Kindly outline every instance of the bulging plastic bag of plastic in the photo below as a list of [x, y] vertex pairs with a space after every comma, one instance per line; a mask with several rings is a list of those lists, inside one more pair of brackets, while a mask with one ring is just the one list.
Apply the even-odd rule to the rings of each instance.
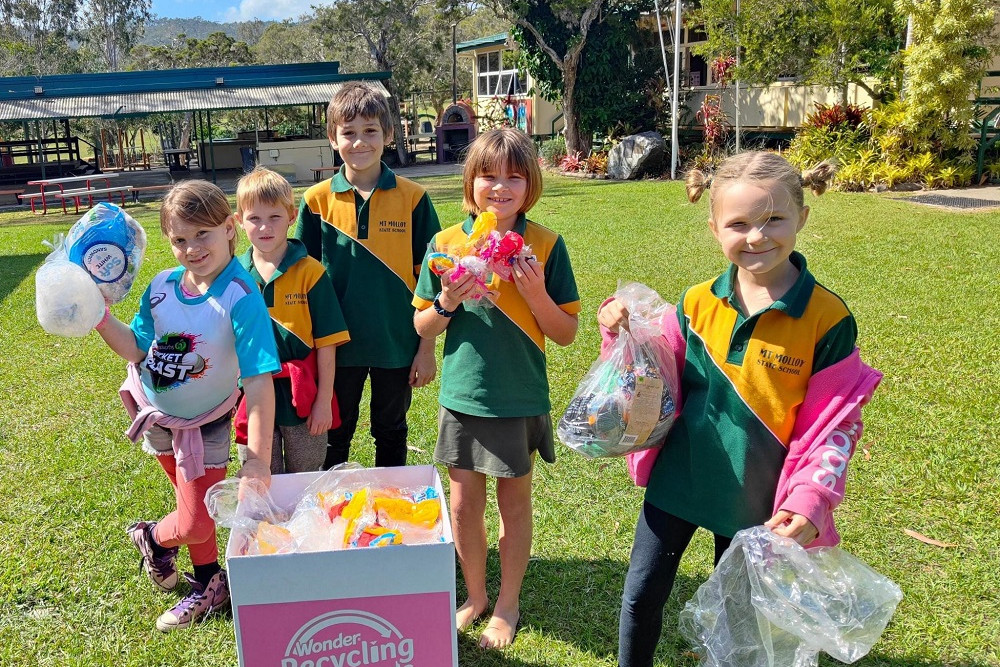
[[628, 331], [623, 326], [610, 349], [606, 351], [591, 365], [557, 425], [558, 438], [567, 446], [590, 458], [620, 456], [661, 444], [664, 437], [674, 421], [679, 390], [678, 374], [673, 353], [661, 334], [660, 319], [672, 307], [651, 289], [639, 283], [629, 283], [619, 288], [614, 297], [624, 303], [630, 313]]
[[823, 547], [807, 550], [789, 538], [779, 537], [764, 526], [739, 531], [709, 579], [702, 585], [680, 613], [680, 631], [700, 655], [702, 667], [813, 667], [818, 665], [818, 652], [823, 651], [842, 662], [853, 663], [868, 653], [883, 632], [903, 596], [898, 586], [857, 558], [837, 547]]
[[65, 250], [70, 261], [84, 268], [98, 286], [108, 305], [119, 302], [126, 296], [140, 268], [147, 243], [145, 232], [141, 225], [119, 207], [111, 203], [101, 202], [90, 209], [72, 226], [66, 236]]
[[62, 235], [58, 235], [52, 242], [44, 241], [52, 250], [36, 273], [35, 277], [36, 297], [36, 315], [39, 323], [45, 331], [51, 334], [69, 337], [84, 337], [104, 318], [105, 299], [97, 285], [85, 270], [68, 259]]

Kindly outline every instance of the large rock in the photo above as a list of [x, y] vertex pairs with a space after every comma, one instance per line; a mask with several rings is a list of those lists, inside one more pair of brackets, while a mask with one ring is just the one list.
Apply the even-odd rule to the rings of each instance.
[[648, 131], [626, 137], [609, 151], [607, 172], [608, 176], [615, 179], [624, 180], [635, 179], [645, 174], [654, 173], [659, 173], [664, 159], [666, 142], [660, 134], [654, 131]]

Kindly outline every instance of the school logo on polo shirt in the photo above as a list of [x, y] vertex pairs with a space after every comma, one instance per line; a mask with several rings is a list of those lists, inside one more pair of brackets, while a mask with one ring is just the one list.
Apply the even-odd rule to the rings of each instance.
[[395, 233], [408, 234], [408, 222], [404, 220], [380, 220], [378, 224], [378, 231], [381, 233]]

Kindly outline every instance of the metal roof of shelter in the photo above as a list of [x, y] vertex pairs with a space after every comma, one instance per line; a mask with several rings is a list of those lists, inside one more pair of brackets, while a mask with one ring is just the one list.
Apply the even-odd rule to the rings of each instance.
[[504, 45], [507, 41], [508, 37], [508, 33], [504, 32], [468, 41], [458, 43], [455, 47], [456, 53], [461, 53], [475, 50], [481, 48], [499, 46]]
[[347, 81], [366, 80], [388, 97], [382, 81], [390, 76], [389, 72], [339, 74], [339, 62], [269, 65], [41, 76], [0, 78], [0, 121], [24, 121], [92, 117], [125, 117], [157, 113], [287, 106], [328, 103], [335, 92]]

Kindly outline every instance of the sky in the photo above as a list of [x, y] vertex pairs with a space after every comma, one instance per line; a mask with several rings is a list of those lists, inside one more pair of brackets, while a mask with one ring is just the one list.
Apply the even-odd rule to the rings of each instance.
[[153, 0], [152, 10], [155, 15], [167, 18], [190, 18], [199, 16], [207, 20], [222, 22], [245, 21], [257, 18], [264, 20], [280, 20], [297, 17], [302, 14], [311, 13], [311, 5], [327, 4], [321, 0]]

